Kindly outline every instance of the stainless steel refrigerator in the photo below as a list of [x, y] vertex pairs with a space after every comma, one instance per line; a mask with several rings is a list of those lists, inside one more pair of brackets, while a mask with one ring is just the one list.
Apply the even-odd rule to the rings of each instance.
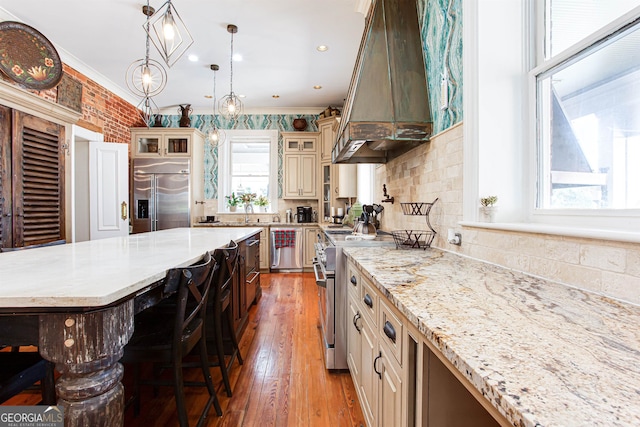
[[162, 158], [156, 159], [136, 158], [133, 162], [133, 204], [134, 208], [133, 223], [133, 233], [137, 233], [190, 226], [190, 159], [178, 159]]

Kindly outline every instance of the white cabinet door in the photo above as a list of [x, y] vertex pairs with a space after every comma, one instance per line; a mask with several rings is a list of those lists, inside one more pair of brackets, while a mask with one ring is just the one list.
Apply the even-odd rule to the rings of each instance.
[[367, 426], [377, 426], [379, 377], [375, 370], [380, 368], [375, 365], [379, 354], [376, 334], [376, 330], [370, 326], [368, 321], [363, 316], [361, 326], [361, 379], [360, 392], [362, 410], [367, 422]]
[[127, 144], [98, 142], [89, 142], [89, 175], [90, 223], [90, 240], [128, 235], [129, 229], [128, 185], [129, 181], [128, 172], [128, 148]]
[[392, 360], [393, 356], [387, 352], [383, 346], [380, 346], [380, 358], [377, 364], [377, 368], [381, 373], [381, 377], [379, 381], [379, 426], [402, 426], [402, 380], [396, 363]]
[[360, 329], [363, 321], [355, 299], [353, 296], [349, 296], [348, 302], [347, 325], [347, 361], [354, 384], [355, 388], [359, 389], [361, 381], [361, 342]]
[[317, 194], [317, 178], [316, 173], [317, 167], [316, 162], [318, 157], [314, 154], [284, 154], [284, 198], [291, 198], [304, 199], [315, 198]]
[[300, 175], [301, 195], [305, 198], [315, 198], [317, 195], [317, 158], [316, 154], [301, 154], [300, 168], [301, 166]]

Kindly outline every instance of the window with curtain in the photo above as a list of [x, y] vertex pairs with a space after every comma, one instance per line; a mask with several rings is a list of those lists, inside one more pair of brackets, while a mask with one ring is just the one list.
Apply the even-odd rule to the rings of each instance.
[[531, 73], [535, 82], [537, 161], [536, 210], [549, 213], [565, 211], [585, 215], [640, 216], [640, 107], [640, 11], [637, 0], [629, 1], [624, 0], [591, 2], [571, 0], [546, 0], [544, 10], [538, 10], [538, 20], [544, 23], [538, 42], [538, 65]]
[[[218, 147], [219, 161], [219, 185], [220, 191], [219, 202], [219, 212], [229, 211], [226, 197], [234, 193], [238, 198], [246, 194], [253, 194], [257, 200], [261, 196], [269, 200], [266, 211], [273, 212], [277, 211], [277, 131], [241, 131], [226, 131], [227, 141]], [[237, 212], [244, 212], [244, 206], [242, 202], [237, 207]]]

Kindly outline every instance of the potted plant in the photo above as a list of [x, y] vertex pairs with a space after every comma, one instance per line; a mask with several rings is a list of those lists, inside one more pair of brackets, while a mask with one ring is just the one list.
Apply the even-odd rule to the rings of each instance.
[[262, 195], [260, 195], [254, 202], [256, 206], [258, 206], [262, 207], [263, 212], [266, 212], [267, 210], [267, 206], [268, 206], [270, 202], [268, 198], [266, 196]]
[[245, 212], [249, 212], [253, 213], [253, 210], [252, 203], [255, 199], [257, 194], [253, 193], [244, 193], [241, 197], [241, 199], [244, 205]]
[[495, 205], [498, 200], [498, 196], [489, 196], [480, 199], [481, 211], [486, 222], [494, 222], [495, 218], [495, 213], [497, 208]]
[[227, 201], [227, 204], [229, 207], [230, 212], [234, 212], [236, 211], [236, 207], [243, 201], [240, 197], [236, 196], [234, 192], [232, 192], [231, 195], [225, 197]]

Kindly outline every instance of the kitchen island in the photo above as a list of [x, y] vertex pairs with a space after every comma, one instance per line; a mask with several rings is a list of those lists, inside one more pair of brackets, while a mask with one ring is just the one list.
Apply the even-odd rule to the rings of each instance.
[[[343, 249], [353, 268], [379, 291], [381, 308], [383, 302], [397, 310], [404, 319], [407, 329], [415, 328], [428, 346], [465, 385], [489, 412], [497, 411], [499, 424], [519, 426], [640, 426], [640, 307], [435, 249], [424, 250], [406, 250], [352, 247]], [[417, 402], [416, 407], [429, 408], [428, 404]], [[417, 410], [426, 419], [427, 409]], [[406, 395], [421, 397], [420, 391]], [[422, 372], [424, 385], [427, 373]]]
[[168, 269], [190, 265], [200, 260], [204, 253], [226, 245], [230, 240], [241, 241], [260, 232], [258, 228], [179, 228], [148, 233], [5, 253], [0, 254], [0, 345], [22, 345], [37, 344], [43, 357], [54, 362], [61, 375], [57, 383], [58, 402], [65, 410], [65, 425], [122, 426], [124, 405], [122, 380], [123, 368], [118, 361], [133, 331], [134, 312], [152, 304]]

